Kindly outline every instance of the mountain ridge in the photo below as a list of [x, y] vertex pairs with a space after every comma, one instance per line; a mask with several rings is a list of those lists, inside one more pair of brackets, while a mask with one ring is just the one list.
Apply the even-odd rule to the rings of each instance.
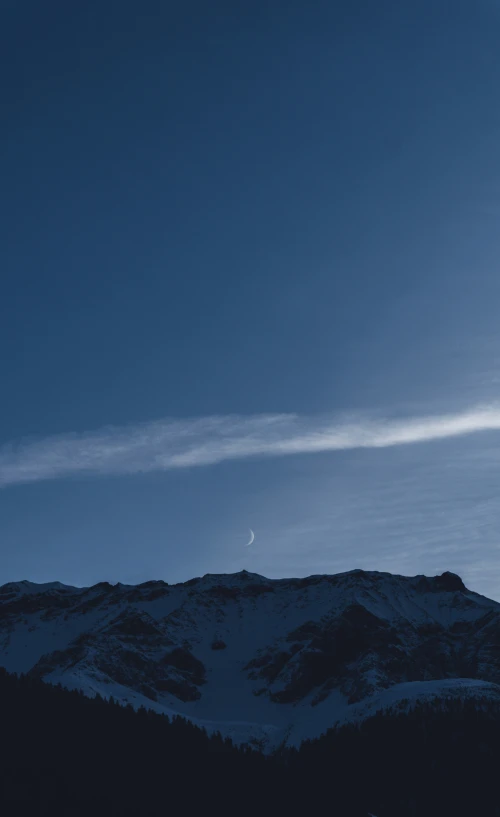
[[83, 690], [87, 695], [101, 695], [168, 714], [180, 714], [211, 730], [218, 730], [236, 740], [271, 747], [282, 741], [298, 744], [303, 738], [317, 736], [336, 723], [363, 717], [383, 706], [396, 706], [411, 699], [457, 695], [500, 697], [500, 604], [468, 589], [455, 573], [408, 577], [358, 569], [332, 575], [320, 574], [302, 578], [270, 579], [247, 571], [231, 574], [210, 574], [172, 585], [157, 579], [134, 585], [100, 583], [81, 589], [59, 583], [10, 582], [0, 587], [0, 662], [6, 669]]
[[424, 579], [431, 582], [449, 578], [457, 584], [461, 589], [471, 591], [466, 588], [461, 578], [449, 570], [431, 577], [421, 574], [411, 576], [383, 571], [369, 570], [354, 568], [350, 570], [332, 574], [328, 573], [311, 574], [304, 577], [287, 576], [278, 578], [272, 578], [244, 569], [231, 573], [208, 573], [182, 581], [171, 583], [162, 579], [152, 579], [130, 584], [119, 581], [114, 583], [104, 580], [91, 585], [70, 585], [59, 581], [45, 582], [36, 582], [26, 579], [9, 581], [0, 586], [0, 594], [7, 588], [24, 587], [29, 588], [38, 588], [43, 592], [53, 589], [80, 591], [88, 590], [98, 587], [142, 587], [160, 585], [171, 587], [190, 586], [204, 580], [215, 579], [219, 580], [252, 577], [262, 581], [274, 583], [299, 583], [322, 579], [333, 579], [352, 576], [358, 576], [389, 577], [395, 579], [411, 580]]

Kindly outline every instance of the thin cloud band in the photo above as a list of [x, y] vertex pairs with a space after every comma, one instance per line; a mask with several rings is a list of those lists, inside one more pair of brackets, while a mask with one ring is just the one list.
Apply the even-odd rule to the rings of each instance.
[[342, 419], [302, 417], [290, 414], [242, 416], [216, 416], [183, 421], [170, 419], [134, 426], [104, 428], [95, 432], [61, 435], [9, 444], [0, 448], [0, 487], [79, 475], [122, 475], [212, 465], [225, 461], [255, 457], [282, 456], [365, 448], [380, 448], [428, 442], [485, 431], [500, 430], [500, 406], [478, 406], [464, 412], [399, 419], [372, 419], [368, 418]]

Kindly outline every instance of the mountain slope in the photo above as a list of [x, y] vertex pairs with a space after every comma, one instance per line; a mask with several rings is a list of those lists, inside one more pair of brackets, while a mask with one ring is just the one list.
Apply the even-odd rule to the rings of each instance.
[[466, 589], [459, 577], [449, 573], [436, 577], [405, 577], [362, 571], [300, 579], [271, 580], [244, 571], [233, 575], [210, 575], [173, 586], [157, 580], [136, 586], [101, 584], [88, 588], [74, 588], [59, 584], [10, 583], [0, 588], [0, 666], [92, 694], [100, 693], [137, 706], [142, 704], [161, 712], [182, 714], [212, 730], [217, 728], [237, 741], [255, 741], [270, 745], [319, 735], [336, 722], [364, 717], [381, 707], [417, 697], [447, 695], [500, 697], [500, 605]]

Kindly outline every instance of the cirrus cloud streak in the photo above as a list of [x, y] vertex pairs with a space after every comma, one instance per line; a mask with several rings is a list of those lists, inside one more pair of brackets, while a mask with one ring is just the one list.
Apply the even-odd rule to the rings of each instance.
[[109, 427], [93, 432], [60, 435], [8, 444], [0, 448], [0, 487], [79, 475], [125, 475], [217, 464], [224, 461], [258, 457], [306, 454], [366, 448], [381, 448], [435, 441], [479, 432], [500, 430], [500, 405], [475, 406], [463, 412], [392, 419], [375, 419], [364, 416], [345, 418], [306, 417], [290, 414], [269, 414], [245, 416], [215, 416], [186, 420], [167, 419], [133, 426]]

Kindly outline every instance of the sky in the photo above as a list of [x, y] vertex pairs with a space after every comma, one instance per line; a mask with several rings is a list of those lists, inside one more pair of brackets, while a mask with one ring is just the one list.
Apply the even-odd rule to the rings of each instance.
[[473, 589], [500, 600], [500, 107], [500, 5], [493, 0], [291, 0], [170, 3], [166, 0], [0, 1], [0, 583], [22, 579], [85, 585], [100, 582], [180, 581], [209, 572], [251, 571], [278, 578], [365, 568], [414, 575], [454, 570]]

